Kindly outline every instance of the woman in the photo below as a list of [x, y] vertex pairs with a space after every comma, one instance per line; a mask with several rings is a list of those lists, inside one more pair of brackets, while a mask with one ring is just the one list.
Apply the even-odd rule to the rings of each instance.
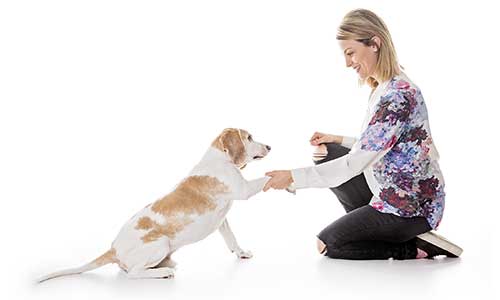
[[438, 227], [444, 210], [444, 182], [438, 163], [438, 155], [431, 136], [425, 103], [420, 90], [400, 69], [391, 37], [385, 23], [371, 11], [361, 9], [348, 12], [338, 29], [337, 39], [344, 54], [347, 67], [352, 67], [359, 75], [360, 81], [369, 85], [372, 89], [362, 133], [359, 139], [315, 132], [309, 142], [325, 152], [326, 157], [316, 162], [316, 166], [265, 173], [271, 178], [263, 189], [284, 189], [293, 184], [296, 189], [315, 187], [319, 188], [330, 187], [344, 207], [347, 213], [318, 234], [318, 251], [332, 258], [357, 259], [401, 259], [430, 258], [440, 255], [459, 257], [462, 249], [429, 231]]

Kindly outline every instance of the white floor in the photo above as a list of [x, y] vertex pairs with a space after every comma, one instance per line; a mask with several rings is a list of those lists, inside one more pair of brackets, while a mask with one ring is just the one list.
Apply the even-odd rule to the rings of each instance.
[[[69, 222], [60, 228], [59, 223], [48, 220], [32, 231], [41, 230], [48, 224], [57, 228], [43, 236], [35, 234], [33, 249], [27, 249], [27, 242], [21, 250], [8, 243], [4, 244], [9, 258], [3, 263], [7, 266], [2, 272], [2, 293], [7, 290], [7, 299], [136, 299], [140, 297], [144, 299], [254, 299], [258, 297], [286, 299], [290, 298], [300, 299], [316, 296], [323, 299], [341, 296], [358, 298], [366, 296], [372, 299], [430, 299], [448, 299], [452, 296], [489, 300], [498, 289], [493, 287], [493, 276], [489, 253], [489, 237], [485, 235], [475, 240], [446, 235], [465, 248], [463, 256], [458, 259], [450, 259], [398, 261], [358, 261], [332, 260], [317, 254], [314, 245], [314, 235], [326, 220], [326, 215], [339, 216], [342, 212], [339, 205], [327, 190], [308, 190], [293, 196], [275, 191], [260, 195], [249, 202], [236, 202], [228, 218], [242, 247], [253, 252], [255, 256], [249, 260], [237, 260], [227, 249], [221, 237], [216, 233], [199, 243], [183, 248], [173, 256], [178, 264], [175, 278], [168, 280], [129, 280], [112, 264], [89, 273], [51, 280], [39, 285], [32, 283], [37, 276], [63, 268], [79, 265], [98, 255], [111, 241], [114, 229], [102, 228], [103, 219], [96, 218], [92, 223], [82, 224], [79, 220], [85, 220], [84, 215], [92, 212], [83, 210], [72, 218], [77, 222]], [[24, 236], [16, 236], [20, 240], [25, 240]]]
[[[243, 1], [112, 1], [24, 1], [0, 1], [0, 300], [8, 299], [259, 299], [332, 299], [341, 297], [375, 299], [493, 299], [498, 292], [498, 192], [498, 98], [497, 35], [498, 12], [493, 1], [299, 1], [277, 0]], [[357, 75], [346, 64], [335, 37], [336, 27], [349, 10], [362, 7], [374, 10], [388, 24], [405, 71], [422, 89], [429, 112], [433, 138], [441, 155], [440, 165], [446, 179], [446, 212], [438, 232], [464, 248], [461, 259], [397, 261], [334, 261], [316, 254], [315, 235], [344, 212], [329, 190], [302, 190], [295, 196], [277, 191], [261, 194], [247, 202], [234, 203], [228, 218], [241, 246], [255, 253], [251, 260], [237, 261], [217, 233], [174, 254], [179, 267], [173, 280], [127, 280], [116, 266], [107, 266], [86, 274], [62, 278], [35, 286], [34, 279], [51, 271], [81, 265], [106, 251], [121, 226], [132, 214], [168, 191], [186, 174], [224, 127], [239, 127], [249, 130], [256, 140], [270, 144], [273, 150], [267, 158], [244, 169], [245, 178], [261, 176], [267, 171], [311, 165], [309, 138], [316, 131], [344, 135], [359, 136], [369, 94], [368, 87], [359, 88]]]

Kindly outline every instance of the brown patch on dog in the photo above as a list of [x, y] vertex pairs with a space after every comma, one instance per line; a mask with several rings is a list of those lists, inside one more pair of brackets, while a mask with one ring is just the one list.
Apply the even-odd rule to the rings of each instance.
[[102, 266], [107, 264], [110, 263], [117, 263], [118, 261], [116, 258], [116, 251], [113, 247], [106, 252], [105, 253], [94, 260], [93, 263], [97, 264], [98, 266]]
[[222, 133], [212, 142], [211, 146], [221, 151], [221, 152], [225, 152], [225, 149], [223, 144], [221, 140], [221, 136], [224, 134], [224, 130], [223, 133]]
[[155, 241], [163, 236], [166, 236], [172, 239], [175, 238], [176, 233], [180, 231], [187, 225], [193, 222], [192, 220], [186, 217], [180, 218], [175, 218], [174, 216], [173, 220], [168, 221], [166, 225], [161, 225], [155, 222], [148, 218], [151, 222], [151, 226], [152, 230], [145, 234], [141, 239], [144, 243], [147, 243]]
[[244, 130], [232, 128], [227, 128], [213, 141], [212, 146], [221, 151], [228, 152], [231, 159], [235, 165], [240, 166], [244, 162], [245, 158], [245, 147], [243, 141], [248, 138], [248, 133]]
[[152, 204], [151, 210], [162, 215], [169, 216], [177, 213], [194, 214], [192, 213], [202, 214], [207, 211], [215, 209], [216, 205], [213, 201], [213, 199], [216, 195], [229, 192], [228, 187], [214, 177], [206, 176], [190, 176], [183, 181], [174, 191], [161, 199]]
[[216, 206], [213, 198], [219, 194], [230, 192], [228, 187], [214, 177], [206, 176], [190, 176], [180, 183], [178, 187], [171, 193], [153, 203], [151, 207], [152, 211], [160, 214], [166, 217], [167, 223], [162, 225], [156, 222], [149, 217], [145, 216], [140, 218], [137, 222], [135, 229], [149, 231], [141, 238], [144, 243], [152, 242], [164, 236], [172, 238], [187, 225], [194, 222], [186, 216], [180, 217], [179, 214], [196, 214], [200, 215], [208, 211], [214, 210]]
[[154, 223], [152, 219], [148, 217], [141, 217], [138, 221], [136, 226], [135, 229], [141, 230], [145, 230], [149, 229], [153, 227], [153, 223]]

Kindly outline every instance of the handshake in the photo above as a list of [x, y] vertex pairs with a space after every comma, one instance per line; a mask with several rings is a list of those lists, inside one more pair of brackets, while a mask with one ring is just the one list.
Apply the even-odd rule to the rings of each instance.
[[[292, 172], [291, 170], [277, 170], [268, 172], [264, 175], [271, 177], [262, 190], [265, 192], [271, 188], [276, 189], [285, 189], [289, 192], [295, 194], [296, 190], [294, 186], [294, 182]], [[315, 132], [309, 141], [312, 146], [317, 146], [313, 154], [313, 159], [318, 160], [323, 158], [327, 155], [327, 151], [325, 143], [342, 143], [343, 137], [341, 136], [334, 135], [317, 132]]]

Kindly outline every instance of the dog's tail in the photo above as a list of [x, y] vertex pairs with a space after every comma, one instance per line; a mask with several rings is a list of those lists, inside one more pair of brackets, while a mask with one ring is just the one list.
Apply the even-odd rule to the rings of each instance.
[[78, 274], [92, 270], [100, 267], [110, 263], [116, 263], [117, 261], [116, 256], [116, 252], [114, 248], [111, 248], [103, 254], [89, 263], [77, 268], [68, 269], [55, 272], [39, 278], [37, 281], [39, 283], [57, 277], [69, 275]]

